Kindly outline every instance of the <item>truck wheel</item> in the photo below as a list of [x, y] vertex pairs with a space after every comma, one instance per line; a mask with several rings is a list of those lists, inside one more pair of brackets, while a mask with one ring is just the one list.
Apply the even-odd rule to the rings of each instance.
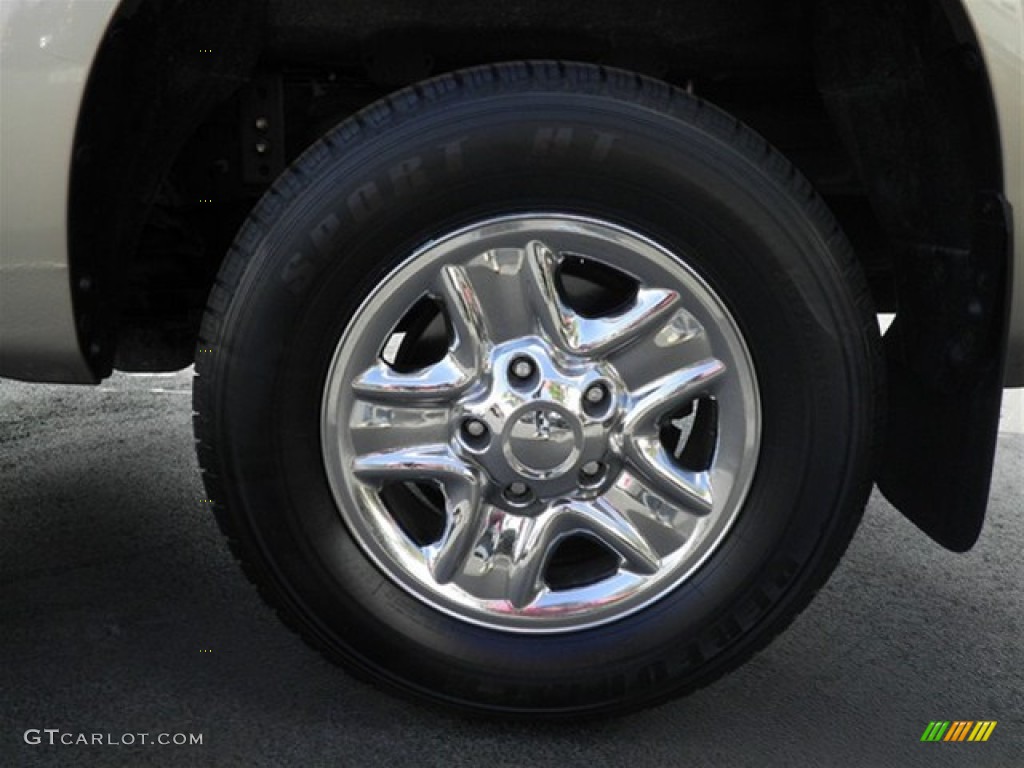
[[688, 94], [626, 72], [551, 62], [528, 62], [461, 71], [400, 91], [338, 125], [294, 163], [265, 196], [240, 232], [212, 293], [201, 337], [194, 393], [199, 456], [220, 523], [248, 574], [288, 623], [316, 648], [368, 680], [449, 705], [492, 712], [561, 715], [626, 711], [699, 687], [744, 661], [782, 629], [825, 581], [852, 536], [867, 496], [879, 403], [878, 333], [863, 277], [838, 226], [805, 180], [749, 128]]

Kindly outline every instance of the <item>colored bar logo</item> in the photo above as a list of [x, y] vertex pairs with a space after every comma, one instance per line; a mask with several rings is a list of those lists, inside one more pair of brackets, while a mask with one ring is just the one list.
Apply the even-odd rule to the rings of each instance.
[[930, 721], [919, 741], [926, 742], [934, 742], [941, 741], [952, 742], [975, 741], [980, 742], [988, 740], [997, 724], [997, 721]]

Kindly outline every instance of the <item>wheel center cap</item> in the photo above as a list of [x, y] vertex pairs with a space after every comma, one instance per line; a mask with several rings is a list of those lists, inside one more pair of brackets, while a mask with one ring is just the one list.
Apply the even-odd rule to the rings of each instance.
[[565, 473], [579, 456], [579, 444], [581, 436], [573, 422], [566, 414], [550, 406], [532, 406], [513, 421], [505, 436], [505, 453], [516, 469], [524, 474], [535, 477], [550, 477]]

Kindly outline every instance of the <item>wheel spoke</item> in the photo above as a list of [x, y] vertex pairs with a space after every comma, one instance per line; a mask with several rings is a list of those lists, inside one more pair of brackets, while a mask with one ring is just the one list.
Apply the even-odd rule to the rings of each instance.
[[446, 408], [406, 407], [359, 402], [354, 407], [349, 429], [354, 452], [359, 455], [407, 449], [411, 446], [440, 445], [448, 440], [450, 411]]
[[480, 485], [476, 480], [453, 479], [443, 482], [442, 489], [445, 497], [447, 518], [446, 528], [439, 542], [427, 548], [425, 554], [433, 577], [438, 584], [450, 583], [463, 568], [488, 519], [481, 514]]
[[[528, 280], [523, 277], [527, 260], [525, 249], [508, 247], [488, 250], [479, 254], [458, 270], [463, 274], [455, 276], [455, 280], [442, 276], [442, 280], [456, 283], [447, 288], [441, 284], [437, 290], [448, 305], [464, 301], [460, 298], [448, 298], [448, 294], [469, 288], [475, 297], [475, 311], [472, 304], [467, 307], [466, 314], [471, 319], [475, 313], [480, 319], [479, 326], [483, 331], [483, 343], [491, 345], [517, 338], [537, 334], [536, 319], [526, 308], [533, 300], [528, 291]], [[452, 317], [453, 325], [461, 321]], [[462, 289], [457, 288], [455, 284], [462, 284]], [[465, 323], [471, 325], [472, 319]]]
[[591, 318], [581, 315], [565, 304], [559, 295], [557, 286], [558, 256], [540, 241], [533, 241], [527, 247], [527, 262], [525, 272], [533, 305], [538, 312], [542, 327], [549, 337], [569, 352], [580, 355], [597, 356], [604, 355], [659, 327], [659, 321], [667, 321], [670, 310], [678, 304], [679, 297], [676, 291], [654, 288], [640, 288], [630, 306], [612, 315]]
[[506, 603], [519, 612], [533, 604], [546, 589], [543, 579], [544, 568], [559, 540], [566, 531], [567, 517], [558, 509], [548, 510], [534, 517], [511, 514], [495, 506], [487, 506], [479, 527], [471, 557], [464, 562], [466, 567], [453, 580], [469, 592], [484, 596], [493, 601]]
[[575, 502], [554, 507], [535, 517], [508, 514], [492, 507], [485, 523], [477, 528], [471, 569], [472, 573], [465, 572], [455, 579], [460, 584], [505, 600], [516, 610], [521, 611], [533, 604], [548, 589], [544, 582], [545, 569], [559, 543], [567, 537], [576, 534], [586, 534], [594, 537], [622, 558], [628, 569], [640, 574], [648, 575], [656, 572], [660, 566], [660, 559], [636, 525], [611, 504], [599, 501], [593, 503]]
[[649, 575], [657, 572], [661, 564], [659, 556], [649, 544], [644, 535], [626, 515], [605, 497], [591, 502], [573, 502], [565, 506], [565, 513], [572, 521], [577, 532], [591, 534], [623, 559], [628, 569], [641, 574]]
[[541, 241], [531, 241], [526, 248], [526, 257], [520, 278], [526, 281], [526, 293], [532, 306], [537, 311], [542, 331], [552, 340], [571, 353], [579, 342], [579, 322], [582, 318], [564, 305], [558, 294], [557, 283], [558, 257]]
[[609, 359], [620, 373], [626, 386], [631, 390], [639, 390], [683, 367], [711, 357], [711, 349], [705, 330], [698, 320], [685, 309], [677, 307], [657, 322], [646, 326], [634, 336], [634, 341], [610, 352]]
[[479, 536], [481, 523], [480, 508], [481, 485], [478, 476], [458, 457], [453, 454], [447, 445], [427, 445], [361, 455], [353, 461], [353, 470], [356, 476], [367, 482], [386, 483], [406, 481], [436, 481], [445, 497], [446, 519], [445, 530], [437, 543], [423, 550], [434, 579], [440, 584], [450, 582], [467, 559], [474, 543]]
[[695, 514], [673, 500], [671, 496], [658, 493], [631, 471], [624, 470], [613, 486], [604, 495], [605, 500], [630, 520], [640, 530], [651, 549], [661, 555], [676, 551], [690, 541], [703, 517]]
[[380, 402], [431, 403], [447, 403], [452, 401], [468, 388], [476, 378], [476, 369], [465, 367], [452, 352], [440, 361], [421, 370], [405, 373], [394, 370], [390, 365], [382, 361], [363, 372], [353, 383], [353, 388], [360, 397]]
[[511, 526], [506, 526], [506, 532], [515, 531], [515, 538], [510, 547], [511, 553], [507, 567], [507, 596], [511, 606], [521, 610], [533, 603], [544, 588], [542, 579], [544, 567], [558, 539], [558, 522], [561, 516], [549, 511], [535, 518], [518, 517]]
[[686, 470], [678, 465], [664, 448], [658, 438], [648, 438], [631, 435], [623, 442], [623, 449], [627, 460], [639, 477], [661, 495], [667, 496], [695, 515], [704, 516], [712, 513], [714, 498], [710, 472]]
[[363, 481], [381, 483], [414, 480], [437, 480], [445, 487], [446, 483], [478, 483], [476, 475], [461, 458], [457, 457], [446, 444], [414, 446], [358, 455], [352, 462], [353, 473]]
[[448, 264], [441, 270], [438, 287], [448, 312], [448, 316], [453, 328], [454, 336], [450, 350], [453, 357], [467, 370], [480, 371], [489, 344], [484, 313], [478, 295], [471, 282], [465, 268]]
[[578, 328], [576, 345], [574, 351], [580, 354], [594, 356], [605, 355], [658, 328], [657, 322], [665, 320], [670, 310], [678, 301], [678, 293], [669, 290], [640, 288], [632, 305], [619, 313], [605, 317], [589, 318], [576, 315]]
[[687, 402], [710, 392], [715, 381], [723, 376], [727, 369], [723, 362], [713, 357], [683, 368], [666, 375], [642, 388], [633, 395], [623, 427], [623, 432], [628, 435], [650, 436], [657, 430], [660, 421]]
[[441, 270], [436, 289], [441, 295], [454, 333], [447, 354], [437, 362], [418, 370], [407, 372], [398, 371], [386, 361], [379, 361], [360, 375], [353, 383], [354, 390], [363, 398], [384, 402], [429, 403], [451, 402], [467, 389], [476, 379], [484, 365], [489, 345], [483, 312], [477, 295], [463, 267], [448, 265]]

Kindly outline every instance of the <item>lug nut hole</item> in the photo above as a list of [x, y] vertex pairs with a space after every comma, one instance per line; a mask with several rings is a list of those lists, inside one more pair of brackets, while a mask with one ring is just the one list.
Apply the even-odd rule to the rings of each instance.
[[523, 355], [512, 360], [508, 369], [508, 375], [510, 383], [514, 386], [528, 386], [534, 384], [538, 375], [536, 363], [530, 358]]
[[481, 420], [474, 418], [468, 418], [462, 423], [460, 434], [463, 443], [470, 448], [476, 450], [480, 450], [486, 447], [490, 438], [490, 434], [487, 425]]
[[600, 418], [607, 414], [612, 401], [611, 391], [608, 385], [603, 382], [598, 382], [589, 386], [583, 393], [582, 404], [584, 412], [594, 418]]
[[516, 506], [524, 506], [532, 502], [534, 497], [532, 491], [526, 483], [516, 481], [510, 484], [504, 491], [504, 496], [507, 501]]
[[605, 480], [607, 469], [605, 465], [598, 461], [590, 461], [583, 465], [579, 474], [579, 482], [581, 487], [586, 488], [593, 488], [598, 486]]

